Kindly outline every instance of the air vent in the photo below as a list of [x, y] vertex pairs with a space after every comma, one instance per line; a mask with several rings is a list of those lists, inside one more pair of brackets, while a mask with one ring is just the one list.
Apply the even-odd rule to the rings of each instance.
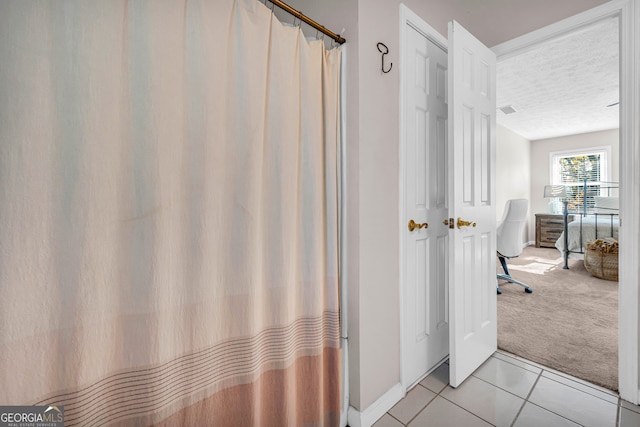
[[504, 113], [506, 115], [512, 114], [518, 111], [511, 105], [507, 105], [505, 106], [497, 108]]

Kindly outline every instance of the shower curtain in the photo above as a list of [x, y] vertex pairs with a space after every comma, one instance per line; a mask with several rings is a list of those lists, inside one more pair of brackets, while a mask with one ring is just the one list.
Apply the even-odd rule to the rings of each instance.
[[337, 240], [337, 150], [339, 135], [339, 49], [326, 50], [322, 41], [307, 41], [297, 27], [284, 27], [264, 5], [254, 0], [59, 0], [0, 2], [0, 353], [0, 405], [62, 405], [67, 426], [130, 425], [195, 426], [336, 426], [340, 411], [340, 369]]

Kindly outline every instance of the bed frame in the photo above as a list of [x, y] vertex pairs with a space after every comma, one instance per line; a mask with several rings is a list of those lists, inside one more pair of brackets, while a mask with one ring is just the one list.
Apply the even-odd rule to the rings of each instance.
[[[595, 207], [591, 209], [587, 207], [587, 197], [583, 197], [583, 205], [581, 210], [573, 210], [569, 211], [567, 200], [563, 201], [563, 234], [561, 238], [563, 242], [562, 250], [564, 262], [563, 269], [569, 269], [568, 262], [569, 255], [572, 253], [584, 255], [585, 245], [583, 229], [586, 224], [594, 227], [594, 231], [593, 236], [597, 239], [609, 237], [614, 237], [614, 233], [619, 225], [618, 214], [618, 209], [603, 207]], [[573, 216], [572, 226], [576, 227], [575, 223], [578, 222], [579, 234], [579, 242], [576, 248], [569, 244], [569, 215]], [[619, 187], [617, 182], [602, 182], [598, 196], [604, 193], [607, 196], [617, 196], [617, 191]], [[588, 195], [589, 191], [586, 181], [583, 185], [583, 194]], [[607, 208], [613, 212], [606, 212]]]

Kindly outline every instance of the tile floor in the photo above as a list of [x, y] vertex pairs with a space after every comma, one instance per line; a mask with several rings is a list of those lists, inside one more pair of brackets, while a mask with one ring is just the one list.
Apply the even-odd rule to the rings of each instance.
[[449, 426], [457, 427], [494, 426], [534, 427], [570, 426], [621, 427], [640, 426], [640, 408], [619, 399], [618, 395], [608, 390], [504, 352], [498, 351], [456, 390], [448, 385], [448, 364], [443, 364], [407, 393], [406, 397], [375, 423], [374, 427], [408, 427]]

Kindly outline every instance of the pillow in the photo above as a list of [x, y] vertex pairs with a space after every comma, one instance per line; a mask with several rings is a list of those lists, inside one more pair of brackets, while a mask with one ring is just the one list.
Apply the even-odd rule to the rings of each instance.
[[595, 196], [594, 199], [595, 203], [594, 205], [594, 209], [596, 213], [610, 213], [617, 214], [619, 209], [619, 197], [615, 197]]

